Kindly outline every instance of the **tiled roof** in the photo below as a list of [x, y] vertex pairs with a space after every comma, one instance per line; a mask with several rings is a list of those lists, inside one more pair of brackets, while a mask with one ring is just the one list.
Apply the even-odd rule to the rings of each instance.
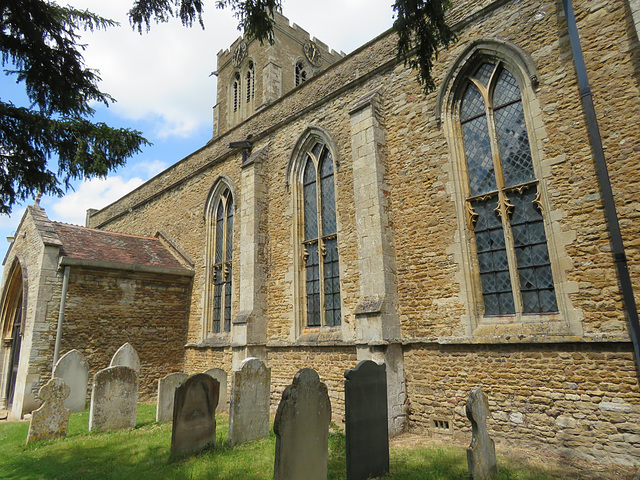
[[170, 269], [184, 269], [183, 265], [173, 256], [157, 238], [144, 237], [111, 232], [55, 222], [50, 222], [62, 243], [60, 255], [72, 258], [102, 262], [110, 262], [142, 266], [159, 267]]

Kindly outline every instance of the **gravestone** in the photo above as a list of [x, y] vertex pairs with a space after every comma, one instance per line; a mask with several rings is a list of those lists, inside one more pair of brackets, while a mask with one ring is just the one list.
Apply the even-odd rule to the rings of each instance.
[[156, 422], [165, 422], [172, 421], [173, 417], [173, 411], [175, 394], [176, 388], [186, 380], [189, 376], [184, 373], [172, 373], [158, 380], [157, 408], [156, 411]]
[[89, 431], [97, 430], [102, 431], [129, 428], [135, 427], [137, 415], [138, 389], [138, 375], [134, 369], [124, 366], [112, 366], [99, 371], [94, 375], [93, 379], [89, 418]]
[[295, 376], [292, 384], [285, 389], [275, 417], [274, 430], [276, 437], [274, 480], [327, 480], [328, 445], [328, 434], [331, 417], [331, 406], [326, 385], [321, 382], [315, 370], [306, 368], [299, 371]]
[[362, 480], [383, 476], [389, 472], [389, 449], [387, 399], [386, 366], [370, 360], [363, 360], [354, 369], [345, 371], [345, 419], [347, 480]]
[[220, 383], [220, 388], [219, 401], [216, 411], [228, 411], [228, 397], [227, 390], [228, 386], [227, 377], [227, 373], [223, 369], [217, 368], [212, 368], [207, 370], [203, 373], [210, 375]]
[[66, 436], [70, 410], [64, 406], [64, 401], [68, 396], [70, 392], [70, 388], [66, 385], [62, 379], [54, 377], [41, 387], [37, 396], [44, 402], [37, 410], [33, 411], [30, 423], [27, 439], [27, 444], [34, 441], [54, 439]]
[[136, 373], [140, 372], [141, 365], [139, 357], [136, 351], [130, 343], [126, 342], [117, 350], [113, 356], [109, 366], [111, 367], [116, 366], [126, 366], [132, 368]]
[[66, 385], [70, 388], [70, 393], [64, 402], [64, 406], [72, 412], [78, 412], [84, 410], [86, 404], [89, 373], [89, 366], [87, 361], [84, 356], [79, 351], [74, 349], [68, 352], [59, 359], [54, 368], [53, 373], [53, 377], [62, 379]]
[[240, 371], [233, 372], [229, 420], [229, 441], [233, 445], [253, 440], [267, 436], [269, 431], [270, 380], [270, 371], [261, 360], [254, 358], [247, 358], [242, 362]]
[[175, 457], [191, 453], [196, 453], [211, 447], [215, 446], [215, 409], [218, 402], [219, 388], [219, 382], [208, 375], [203, 373], [191, 376], [175, 390], [175, 395], [171, 444], [171, 455]]
[[466, 414], [472, 424], [472, 438], [471, 443], [467, 450], [467, 455], [469, 474], [470, 478], [475, 480], [486, 479], [497, 472], [497, 465], [494, 441], [490, 438], [487, 427], [487, 418], [489, 414], [489, 409], [488, 400], [481, 388], [473, 388], [466, 404]]

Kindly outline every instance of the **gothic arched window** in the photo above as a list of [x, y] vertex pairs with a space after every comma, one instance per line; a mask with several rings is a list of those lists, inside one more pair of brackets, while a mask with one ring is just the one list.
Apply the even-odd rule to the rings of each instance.
[[234, 76], [233, 87], [232, 85], [233, 91], [233, 111], [236, 112], [240, 109], [241, 95], [241, 82], [240, 73], [236, 72]]
[[252, 61], [249, 62], [246, 74], [246, 103], [248, 104], [252, 101], [254, 97], [255, 85], [255, 80], [254, 65]]
[[233, 244], [233, 220], [234, 210], [233, 197], [230, 190], [226, 185], [222, 185], [213, 196], [210, 205], [208, 216], [208, 240], [206, 304], [206, 315], [207, 333], [214, 333], [229, 332], [231, 328], [232, 272]]
[[459, 116], [464, 150], [467, 182], [465, 206], [469, 228], [474, 232], [477, 259], [485, 316], [553, 313], [558, 311], [553, 278], [544, 225], [540, 183], [535, 174], [520, 88], [514, 75], [499, 61], [484, 61], [461, 84], [461, 99], [459, 103]]
[[326, 145], [317, 141], [313, 146], [304, 153], [301, 159], [301, 181], [303, 228], [300, 240], [303, 260], [305, 295], [304, 309], [306, 313], [306, 323], [307, 327], [336, 326], [341, 324], [341, 312], [339, 266], [334, 177], [334, 162], [330, 151]]

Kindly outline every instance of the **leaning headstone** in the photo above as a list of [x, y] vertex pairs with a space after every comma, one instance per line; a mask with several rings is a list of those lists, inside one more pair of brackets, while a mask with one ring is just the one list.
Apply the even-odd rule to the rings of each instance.
[[215, 415], [215, 409], [218, 402], [219, 382], [206, 374], [195, 374], [182, 383], [175, 391], [171, 445], [171, 453], [173, 457], [199, 452], [208, 448], [215, 446], [215, 432], [216, 428]]
[[101, 431], [130, 428], [135, 427], [137, 415], [138, 389], [138, 375], [134, 369], [124, 366], [113, 366], [99, 371], [94, 375], [93, 381], [89, 417], [89, 431], [97, 430]]
[[89, 373], [89, 366], [87, 361], [82, 353], [75, 349], [68, 352], [59, 359], [54, 368], [53, 373], [53, 377], [61, 378], [70, 389], [70, 393], [64, 402], [64, 406], [72, 412], [78, 412], [84, 410], [86, 404]]
[[261, 360], [254, 358], [247, 358], [242, 362], [240, 371], [233, 372], [229, 420], [229, 441], [233, 445], [253, 440], [267, 436], [269, 431], [270, 381], [270, 371]]
[[472, 438], [471, 443], [467, 450], [467, 455], [469, 475], [473, 480], [479, 480], [488, 478], [497, 472], [497, 465], [494, 441], [490, 438], [487, 427], [487, 418], [489, 414], [489, 410], [488, 399], [481, 388], [473, 388], [466, 404], [466, 414], [472, 424]]
[[295, 376], [292, 384], [285, 389], [275, 417], [274, 430], [276, 437], [274, 480], [327, 480], [328, 445], [328, 434], [331, 417], [331, 406], [326, 385], [321, 382], [315, 370], [306, 368], [299, 371]]
[[55, 439], [66, 436], [70, 410], [64, 406], [64, 401], [69, 395], [70, 389], [61, 378], [52, 378], [44, 385], [39, 390], [38, 396], [44, 403], [32, 413], [27, 439], [27, 443], [34, 441]]
[[126, 342], [117, 350], [113, 356], [109, 366], [111, 367], [116, 366], [126, 366], [131, 368], [139, 374], [141, 366], [139, 357], [136, 351], [130, 343]]
[[175, 394], [176, 390], [189, 376], [184, 373], [172, 373], [158, 380], [158, 392], [157, 397], [156, 420], [158, 422], [167, 422], [173, 420], [173, 411]]
[[354, 369], [345, 371], [345, 413], [346, 447], [347, 480], [365, 480], [369, 478], [381, 477], [389, 472], [389, 449], [387, 399], [386, 366], [370, 360], [363, 360]]
[[227, 378], [227, 373], [223, 369], [217, 368], [211, 368], [202, 373], [204, 373], [209, 375], [215, 379], [220, 383], [220, 389], [219, 402], [217, 407], [217, 411], [228, 411], [228, 400], [227, 389], [228, 385]]

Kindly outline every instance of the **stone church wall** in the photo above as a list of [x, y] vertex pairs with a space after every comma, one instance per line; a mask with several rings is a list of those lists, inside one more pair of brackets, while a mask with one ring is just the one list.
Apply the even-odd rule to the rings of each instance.
[[[438, 86], [446, 83], [453, 64], [471, 43], [485, 38], [516, 45], [531, 59], [537, 75], [526, 94], [532, 140], [542, 184], [562, 313], [544, 321], [496, 324], [475, 318], [468, 279], [471, 268], [465, 254], [468, 238], [456, 204], [456, 163], [446, 131], [446, 117], [437, 109], [439, 91], [424, 96], [413, 73], [396, 60], [394, 35], [383, 35], [289, 93], [114, 204], [91, 216], [91, 226], [149, 236], [161, 229], [196, 262], [184, 364], [189, 373], [216, 366], [229, 370], [233, 363], [230, 343], [207, 346], [201, 339], [206, 235], [203, 214], [209, 189], [222, 174], [229, 179], [240, 212], [241, 154], [227, 145], [253, 134], [254, 151], [269, 146], [262, 164], [267, 202], [259, 233], [266, 246], [266, 361], [272, 369], [273, 404], [298, 368], [315, 366], [329, 386], [336, 421], [342, 413], [342, 372], [356, 362], [356, 312], [361, 293], [358, 240], [369, 232], [356, 221], [350, 110], [359, 100], [377, 90], [376, 115], [383, 134], [377, 147], [385, 170], [383, 191], [397, 270], [395, 283], [406, 384], [409, 428], [436, 435], [433, 419], [448, 421], [453, 434], [467, 434], [468, 427], [462, 408], [470, 388], [481, 385], [491, 401], [491, 428], [498, 437], [555, 451], [567, 449], [584, 458], [627, 463], [640, 460], [636, 425], [640, 411], [640, 396], [626, 323], [561, 3], [555, 2], [462, 2], [451, 17], [460, 21], [457, 44], [439, 54], [434, 73]], [[626, 1], [575, 1], [575, 8], [636, 297], [640, 302], [640, 234], [638, 230], [640, 175], [640, 95], [638, 82], [640, 47]], [[322, 129], [334, 143], [343, 324], [339, 337], [324, 345], [305, 343], [295, 332], [294, 252], [292, 236], [296, 223], [287, 171], [297, 140], [310, 126]], [[235, 319], [242, 281], [234, 256], [232, 314]], [[235, 256], [242, 249], [239, 220], [234, 227]]]
[[190, 286], [187, 277], [163, 276], [155, 274], [129, 274], [120, 271], [116, 273], [103, 270], [71, 268], [61, 346], [61, 355], [72, 349], [76, 349], [83, 353], [89, 362], [91, 379], [96, 372], [109, 366], [113, 355], [125, 342], [129, 342], [137, 352], [141, 361], [140, 382], [140, 401], [154, 401], [157, 393], [157, 381], [165, 375], [181, 370], [187, 326], [186, 319]]

